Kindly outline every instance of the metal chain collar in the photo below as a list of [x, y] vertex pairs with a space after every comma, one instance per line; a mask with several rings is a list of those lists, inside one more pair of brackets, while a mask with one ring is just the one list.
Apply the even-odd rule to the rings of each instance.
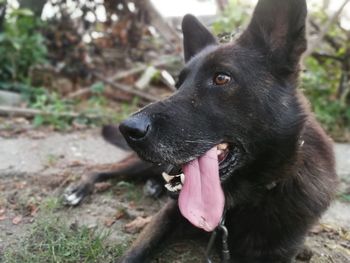
[[205, 254], [205, 259], [204, 263], [212, 263], [212, 261], [210, 258], [213, 247], [217, 236], [220, 231], [222, 235], [222, 248], [221, 253], [222, 259], [221, 263], [229, 263], [230, 261], [230, 252], [228, 246], [227, 239], [228, 241], [228, 231], [226, 227], [225, 228], [226, 209], [224, 212], [220, 223], [212, 233], [207, 246]]

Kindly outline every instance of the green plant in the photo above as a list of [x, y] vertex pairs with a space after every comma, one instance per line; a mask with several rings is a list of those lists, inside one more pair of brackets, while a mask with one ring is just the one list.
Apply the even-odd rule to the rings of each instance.
[[37, 109], [38, 109], [51, 114], [36, 115], [34, 118], [33, 123], [36, 127], [43, 125], [51, 125], [55, 128], [59, 130], [63, 130], [68, 128], [74, 117], [70, 116], [65, 116], [64, 114], [71, 111], [73, 108], [73, 102], [71, 101], [62, 99], [57, 93], [49, 93], [46, 92], [39, 94], [35, 97], [31, 103], [31, 107]]
[[[305, 65], [306, 70], [302, 77], [301, 87], [311, 103], [312, 108], [317, 118], [332, 137], [337, 140], [350, 140], [350, 73], [349, 69], [350, 65], [349, 60], [350, 49], [349, 42], [349, 31], [341, 27], [341, 23], [334, 23], [328, 31], [322, 42], [314, 53], [305, 60]], [[241, 27], [245, 27], [249, 19], [252, 8], [246, 1], [238, 0], [230, 0], [227, 8], [212, 25], [214, 31], [220, 38], [222, 42], [227, 42], [235, 38], [236, 34], [232, 32]], [[312, 21], [312, 30], [318, 31], [328, 21], [329, 17], [324, 10], [319, 7], [310, 12], [310, 21]]]
[[212, 27], [215, 33], [220, 37], [221, 41], [225, 42], [229, 42], [236, 34], [240, 30], [242, 26], [244, 27], [249, 20], [250, 15], [250, 11], [252, 8], [246, 1], [238, 0], [230, 0], [228, 5], [219, 17], [213, 24]]
[[10, 9], [7, 15], [4, 26], [4, 31], [0, 33], [0, 83], [0, 89], [18, 89], [18, 85], [16, 83], [28, 83], [29, 70], [33, 65], [45, 62], [46, 54], [47, 53], [43, 37], [37, 30], [41, 27], [41, 23], [39, 19], [35, 17], [31, 11], [26, 9]]
[[31, 92], [30, 88], [28, 91], [28, 102], [30, 107], [44, 112], [35, 116], [32, 123], [37, 127], [45, 125], [49, 125], [58, 130], [68, 130], [73, 124], [79, 126], [101, 126], [107, 123], [116, 123], [120, 121], [137, 109], [138, 99], [134, 99], [131, 104], [123, 104], [120, 108], [116, 110], [109, 108], [108, 102], [104, 96], [102, 96], [103, 88], [102, 86], [98, 87], [98, 91], [93, 91], [93, 95], [88, 101], [80, 101], [67, 99], [63, 98], [58, 94], [54, 92], [49, 92], [43, 89], [35, 89], [35, 92]]
[[307, 71], [302, 76], [302, 88], [305, 94], [309, 98], [313, 110], [317, 118], [323, 125], [327, 132], [332, 135], [335, 139], [344, 140], [343, 136], [350, 127], [350, 109], [346, 103], [336, 98], [336, 93], [338, 86], [338, 81], [340, 73], [341, 73], [339, 69], [336, 65], [332, 65], [332, 60], [328, 61], [329, 64], [324, 64], [320, 65], [313, 57], [309, 57], [306, 61], [306, 65]]
[[47, 215], [37, 220], [30, 233], [21, 241], [20, 248], [7, 249], [4, 254], [3, 263], [30, 263], [63, 262], [67, 263], [84, 262], [114, 262], [116, 258], [121, 255], [127, 244], [111, 244], [108, 240], [110, 233], [102, 230], [94, 230], [84, 226], [78, 226], [75, 223], [69, 224], [59, 217], [57, 217], [50, 211], [45, 211]]
[[50, 214], [54, 212], [63, 206], [63, 199], [62, 197], [60, 198], [53, 196], [49, 197], [47, 197], [40, 205], [40, 209], [46, 213], [46, 214]]
[[120, 181], [117, 185], [116, 187], [118, 192], [122, 192], [126, 193], [125, 196], [126, 200], [130, 201], [137, 202], [141, 201], [143, 196], [142, 192], [143, 191], [139, 189], [137, 185], [128, 182], [122, 181]]
[[125, 103], [121, 105], [121, 109], [119, 115], [118, 113], [117, 120], [118, 122], [123, 120], [128, 117], [131, 113], [136, 111], [138, 108], [139, 98], [137, 97], [135, 97], [132, 101], [131, 103]]

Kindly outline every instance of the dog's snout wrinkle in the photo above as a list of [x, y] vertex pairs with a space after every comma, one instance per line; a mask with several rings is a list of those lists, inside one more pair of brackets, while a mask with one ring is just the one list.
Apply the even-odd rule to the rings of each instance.
[[119, 128], [121, 132], [127, 139], [135, 141], [141, 140], [146, 138], [150, 130], [151, 126], [151, 122], [149, 118], [145, 116], [134, 116], [125, 120], [120, 124]]

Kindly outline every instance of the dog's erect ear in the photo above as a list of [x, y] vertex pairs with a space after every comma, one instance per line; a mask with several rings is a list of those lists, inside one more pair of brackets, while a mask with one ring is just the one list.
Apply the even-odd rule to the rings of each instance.
[[197, 18], [192, 15], [187, 14], [183, 19], [182, 24], [183, 37], [184, 49], [184, 55], [186, 63], [190, 58], [194, 56], [199, 52], [206, 47], [210, 45], [216, 45], [217, 43], [215, 38], [209, 31]]
[[296, 70], [301, 54], [305, 51], [306, 47], [305, 27], [307, 11], [306, 0], [259, 0], [254, 12], [252, 19], [247, 29], [242, 35], [239, 41], [244, 44], [258, 48], [262, 48], [267, 54], [272, 66], [280, 73], [291, 73]]

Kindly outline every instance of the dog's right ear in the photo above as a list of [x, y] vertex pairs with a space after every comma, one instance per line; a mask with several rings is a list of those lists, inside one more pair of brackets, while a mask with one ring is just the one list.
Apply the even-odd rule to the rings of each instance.
[[254, 12], [251, 22], [247, 29], [242, 35], [239, 40], [241, 44], [250, 47], [257, 48], [263, 51], [269, 61], [272, 68], [279, 74], [285, 73], [289, 74], [294, 72], [298, 69], [298, 65], [301, 54], [305, 51], [306, 47], [305, 25], [307, 12], [306, 0], [259, 0]]
[[185, 62], [187, 62], [194, 56], [206, 47], [210, 45], [216, 45], [217, 43], [215, 38], [209, 31], [197, 18], [192, 15], [187, 14], [183, 19], [182, 24], [183, 37], [184, 51]]

